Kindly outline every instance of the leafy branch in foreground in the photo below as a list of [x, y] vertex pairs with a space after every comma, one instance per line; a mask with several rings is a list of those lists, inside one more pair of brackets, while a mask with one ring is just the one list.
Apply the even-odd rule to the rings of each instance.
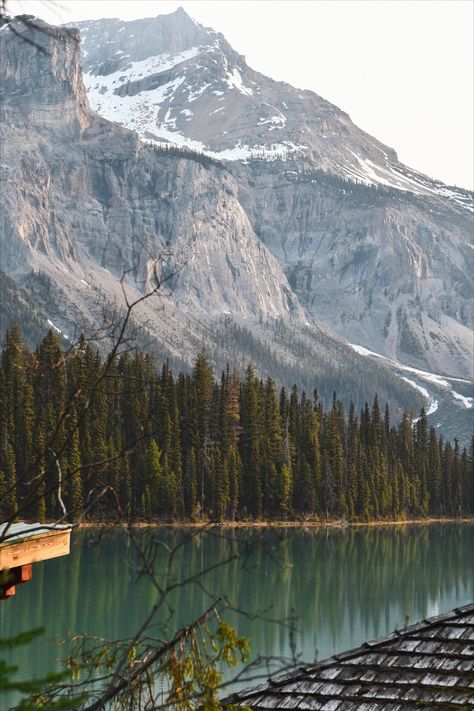
[[[180, 629], [169, 642], [148, 637], [131, 640], [110, 641], [92, 638], [86, 635], [77, 635], [72, 638], [69, 655], [64, 662], [64, 670], [30, 680], [12, 680], [19, 669], [0, 659], [0, 692], [17, 692], [27, 695], [14, 707], [16, 711], [49, 711], [75, 709], [97, 711], [106, 707], [112, 709], [171, 708], [177, 711], [191, 711], [195, 709], [218, 711], [227, 707], [219, 701], [218, 694], [222, 687], [223, 669], [247, 663], [250, 652], [248, 639], [237, 635], [234, 629], [219, 615], [218, 604], [213, 604], [193, 623]], [[39, 628], [10, 638], [0, 639], [0, 651], [28, 644], [44, 632]], [[114, 679], [125, 650], [126, 663], [117, 682], [107, 686]], [[212, 614], [218, 623], [213, 626], [207, 621]], [[99, 693], [106, 686], [106, 693]]]
[[[73, 638], [70, 653], [65, 663], [72, 676], [72, 685], [52, 685], [47, 692], [43, 691], [43, 696], [53, 699], [84, 688], [90, 701], [81, 708], [90, 711], [106, 708], [171, 708], [177, 711], [191, 711], [195, 709], [223, 709], [218, 697], [223, 681], [223, 671], [248, 662], [250, 652], [248, 639], [238, 636], [234, 629], [219, 615], [218, 605], [212, 605], [193, 623], [180, 629], [170, 641], [166, 641], [146, 636], [137, 641], [123, 640], [119, 642], [110, 642], [106, 640], [95, 640], [83, 635]], [[126, 662], [117, 681], [113, 684], [124, 650], [126, 654]], [[98, 693], [98, 687], [107, 689], [105, 693]], [[208, 620], [215, 616], [215, 624]]]

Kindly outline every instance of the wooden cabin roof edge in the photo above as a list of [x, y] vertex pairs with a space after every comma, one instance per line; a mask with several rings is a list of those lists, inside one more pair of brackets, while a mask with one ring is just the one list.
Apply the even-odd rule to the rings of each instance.
[[271, 677], [266, 682], [252, 688], [248, 688], [230, 695], [225, 701], [230, 704], [250, 701], [254, 697], [258, 697], [265, 693], [270, 694], [286, 684], [291, 684], [306, 680], [312, 675], [317, 676], [319, 672], [329, 667], [341, 664], [368, 652], [376, 652], [386, 646], [401, 639], [408, 638], [414, 633], [418, 633], [463, 617], [474, 613], [474, 603], [469, 603], [438, 615], [430, 617], [389, 634], [364, 643], [360, 646], [332, 656], [320, 662], [298, 666], [292, 670], [286, 670], [282, 674]]

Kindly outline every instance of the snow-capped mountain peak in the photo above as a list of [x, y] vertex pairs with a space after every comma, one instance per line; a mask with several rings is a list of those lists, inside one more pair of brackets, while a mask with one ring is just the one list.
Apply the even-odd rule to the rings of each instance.
[[419, 195], [448, 197], [461, 208], [473, 209], [469, 194], [434, 181], [399, 163], [395, 151], [358, 129], [346, 113], [310, 91], [303, 91], [269, 78], [251, 69], [243, 56], [234, 51], [222, 35], [201, 25], [180, 8], [171, 14], [130, 22], [103, 20], [78, 23], [82, 38], [82, 60], [85, 83], [92, 108], [105, 117], [138, 132], [142, 139], [185, 147], [224, 161], [289, 161], [297, 163], [296, 170], [319, 169], [353, 182], [410, 192]]

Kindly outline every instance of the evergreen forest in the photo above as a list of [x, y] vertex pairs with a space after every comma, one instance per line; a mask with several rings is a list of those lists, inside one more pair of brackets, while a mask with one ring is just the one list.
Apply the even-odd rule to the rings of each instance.
[[158, 370], [150, 353], [114, 349], [105, 358], [84, 339], [65, 352], [57, 334], [50, 330], [35, 351], [25, 345], [17, 326], [8, 331], [1, 356], [0, 381], [0, 520], [15, 518], [45, 521], [65, 517], [75, 521], [81, 515], [92, 521], [129, 520], [133, 521], [287, 519], [305, 520], [311, 518], [357, 521], [442, 516], [456, 517], [474, 514], [473, 448], [461, 450], [457, 441], [444, 441], [428, 423], [424, 409], [414, 421], [407, 411], [398, 422], [391, 422], [389, 408], [379, 402], [377, 395], [359, 411], [351, 404], [347, 412], [335, 392], [330, 407], [325, 407], [316, 390], [310, 394], [278, 387], [272, 378], [260, 379], [251, 364], [242, 372], [229, 368], [217, 379], [206, 356], [198, 354], [192, 372], [174, 374], [166, 361]]

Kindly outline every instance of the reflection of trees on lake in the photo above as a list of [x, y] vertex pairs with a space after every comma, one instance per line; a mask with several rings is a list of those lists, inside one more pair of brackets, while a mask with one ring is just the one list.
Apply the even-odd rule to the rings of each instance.
[[[207, 576], [206, 584], [212, 592], [224, 594], [237, 606], [251, 613], [261, 612], [274, 619], [283, 619], [295, 614], [298, 618], [297, 647], [310, 662], [317, 647], [321, 658], [403, 625], [408, 615], [410, 622], [474, 598], [474, 572], [472, 566], [473, 524], [443, 524], [439, 525], [369, 528], [352, 528], [341, 530], [291, 529], [279, 530], [273, 546], [254, 547], [250, 558], [237, 560]], [[36, 567], [33, 583], [19, 591], [17, 597], [0, 607], [1, 637], [44, 624], [47, 638], [61, 639], [68, 631], [83, 632], [111, 638], [125, 637], [137, 629], [157, 595], [146, 579], [136, 581], [134, 570], [140, 566], [133, 558], [130, 541], [121, 531], [108, 532], [96, 546], [97, 532], [85, 531], [74, 533], [71, 556]], [[177, 580], [244, 549], [248, 542], [267, 538], [272, 534], [262, 529], [216, 529], [198, 535], [186, 544], [177, 555], [174, 571]], [[270, 622], [242, 618], [236, 614], [227, 619], [239, 632], [250, 636], [252, 651], [266, 654], [288, 654], [288, 629]], [[197, 616], [209, 602], [200, 587], [191, 585], [177, 590], [172, 599], [173, 614], [169, 622], [170, 628], [176, 628]], [[15, 659], [22, 670], [46, 671], [62, 651], [41, 641], [15, 652]], [[155, 537], [174, 546], [190, 529], [149, 529], [137, 534], [145, 539]], [[156, 573], [164, 576], [167, 553], [156, 558]]]

